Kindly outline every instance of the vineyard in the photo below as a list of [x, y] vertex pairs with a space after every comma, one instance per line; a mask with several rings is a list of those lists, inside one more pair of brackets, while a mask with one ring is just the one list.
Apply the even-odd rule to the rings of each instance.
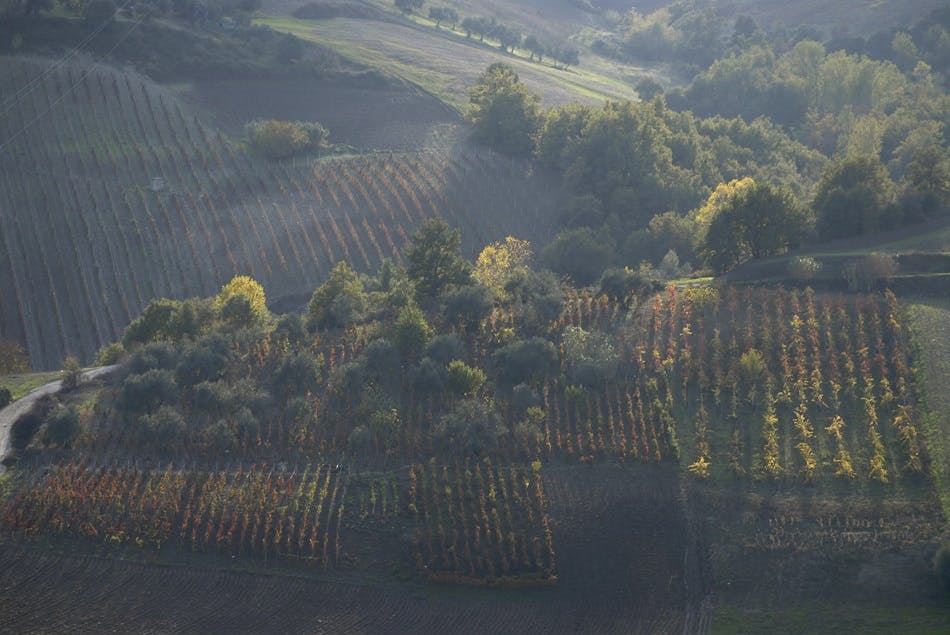
[[203, 473], [172, 469], [151, 472], [119, 468], [89, 468], [72, 464], [53, 467], [48, 475], [7, 502], [2, 511], [2, 524], [12, 532], [28, 537], [66, 537], [90, 539], [117, 546], [127, 543], [159, 550], [166, 544], [174, 544], [179, 550], [216, 553], [224, 556], [305, 560], [326, 567], [340, 556], [340, 527], [347, 480], [328, 467], [306, 468], [302, 474], [280, 474], [255, 468], [235, 473]]
[[515, 468], [495, 470], [488, 461], [483, 464], [448, 467], [431, 465], [428, 469], [422, 464], [409, 468], [409, 508], [421, 523], [413, 538], [413, 554], [419, 574], [434, 580], [450, 581], [486, 579], [489, 583], [499, 579], [556, 582], [555, 557], [549, 520], [545, 509], [544, 492], [539, 472]]
[[266, 163], [208, 127], [165, 89], [135, 75], [80, 63], [51, 64], [28, 58], [3, 58], [0, 80], [17, 99], [5, 100], [0, 115], [0, 137], [5, 145], [0, 161], [0, 257], [9, 274], [0, 278], [0, 292], [11, 300], [0, 307], [0, 336], [19, 340], [27, 348], [34, 368], [57, 368], [68, 353], [89, 361], [99, 346], [114, 340], [152, 298], [209, 295], [236, 274], [251, 274], [266, 287], [271, 298], [307, 295], [340, 259], [363, 271], [374, 270], [384, 258], [399, 259], [401, 249], [420, 222], [438, 216], [462, 228], [469, 253], [509, 233], [537, 242], [549, 238], [547, 216], [555, 208], [556, 188], [526, 165], [456, 144], [410, 153], [388, 153], [288, 163]]

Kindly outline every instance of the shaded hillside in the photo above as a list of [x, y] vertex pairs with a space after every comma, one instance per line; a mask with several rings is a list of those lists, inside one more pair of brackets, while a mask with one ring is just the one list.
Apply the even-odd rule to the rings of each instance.
[[[553, 209], [557, 188], [525, 165], [452, 143], [413, 154], [382, 154], [280, 164], [262, 161], [200, 122], [169, 93], [144, 79], [104, 68], [72, 64], [54, 66], [37, 59], [5, 58], [0, 66], [0, 83], [12, 87], [0, 110], [0, 135], [4, 149], [0, 159], [0, 228], [3, 266], [11, 273], [0, 280], [6, 301], [0, 309], [0, 334], [23, 342], [35, 368], [56, 368], [67, 353], [88, 361], [99, 346], [115, 339], [151, 298], [208, 295], [238, 272], [253, 275], [265, 285], [271, 298], [309, 293], [336, 261], [344, 259], [360, 270], [373, 269], [384, 257], [394, 257], [419, 222], [438, 215], [463, 228], [468, 252], [509, 233], [531, 240], [545, 240], [549, 224], [542, 215]], [[162, 179], [154, 192], [154, 178]]]

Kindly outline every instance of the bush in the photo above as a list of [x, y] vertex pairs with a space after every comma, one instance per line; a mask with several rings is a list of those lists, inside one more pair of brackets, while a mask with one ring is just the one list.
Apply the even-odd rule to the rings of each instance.
[[61, 374], [62, 381], [61, 390], [65, 392], [76, 389], [79, 385], [82, 374], [82, 368], [78, 360], [73, 356], [68, 356], [64, 362]]
[[104, 366], [113, 365], [119, 363], [125, 355], [126, 351], [120, 342], [113, 342], [100, 348], [97, 353], [95, 362], [97, 366]]
[[821, 269], [821, 263], [811, 257], [805, 256], [800, 256], [792, 259], [788, 265], [788, 274], [793, 278], [797, 280], [809, 280], [815, 277]]
[[551, 372], [556, 365], [558, 358], [557, 351], [552, 343], [540, 337], [535, 337], [530, 339], [514, 342], [496, 351], [493, 356], [493, 362], [500, 380], [505, 381], [512, 385], [518, 384], [529, 380], [532, 376], [545, 374]]
[[23, 414], [14, 422], [11, 431], [11, 439], [10, 443], [15, 450], [22, 450], [29, 446], [42, 424], [42, 416], [34, 410]]
[[150, 370], [142, 374], [127, 377], [120, 388], [115, 407], [123, 412], [142, 413], [152, 411], [160, 405], [176, 399], [178, 395], [178, 386], [173, 373], [168, 370]]
[[479, 455], [496, 447], [501, 436], [505, 434], [506, 430], [497, 413], [491, 406], [474, 399], [460, 401], [452, 411], [443, 415], [433, 429], [434, 440], [442, 447], [462, 455]]
[[843, 268], [842, 273], [850, 291], [871, 291], [879, 285], [886, 285], [890, 278], [898, 272], [899, 266], [895, 257], [888, 254], [872, 253], [851, 262]]
[[275, 120], [263, 120], [250, 123], [247, 127], [247, 132], [250, 142], [261, 154], [270, 159], [283, 159], [299, 154], [320, 149], [326, 146], [329, 132], [319, 123], [298, 122]]
[[11, 392], [6, 388], [0, 387], [0, 410], [8, 405], [13, 401]]
[[142, 416], [139, 421], [141, 433], [145, 441], [165, 449], [174, 445], [185, 436], [187, 430], [185, 422], [181, 414], [174, 408], [170, 406], [162, 406], [155, 413]]
[[66, 408], [60, 405], [47, 420], [46, 427], [43, 436], [43, 444], [47, 446], [54, 445], [66, 448], [69, 446], [78, 434], [80, 426], [78, 414], [74, 408]]

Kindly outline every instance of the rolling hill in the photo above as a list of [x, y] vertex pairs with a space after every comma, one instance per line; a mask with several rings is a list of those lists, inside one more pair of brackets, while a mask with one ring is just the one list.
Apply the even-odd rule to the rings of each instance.
[[251, 274], [264, 285], [272, 299], [308, 294], [338, 260], [346, 260], [359, 270], [373, 270], [383, 258], [399, 258], [399, 250], [420, 222], [439, 215], [465, 231], [467, 253], [508, 234], [536, 241], [548, 238], [558, 189], [554, 182], [528, 165], [468, 147], [453, 127], [443, 132], [439, 143], [421, 151], [333, 157], [297, 162], [272, 163], [256, 157], [207, 125], [167, 90], [139, 76], [81, 62], [57, 65], [38, 59], [5, 57], [0, 64], [0, 81], [13, 89], [3, 103], [0, 130], [5, 148], [0, 161], [0, 225], [2, 260], [10, 273], [0, 281], [5, 301], [0, 309], [0, 334], [23, 342], [36, 369], [56, 368], [68, 353], [88, 362], [99, 346], [114, 340], [152, 298], [208, 295], [236, 274]]

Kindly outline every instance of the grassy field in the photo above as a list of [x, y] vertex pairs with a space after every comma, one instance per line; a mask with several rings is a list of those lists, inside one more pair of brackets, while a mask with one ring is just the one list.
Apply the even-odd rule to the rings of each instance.
[[950, 299], [921, 299], [913, 301], [908, 307], [912, 322], [914, 342], [917, 354], [917, 375], [924, 393], [924, 405], [923, 424], [931, 459], [931, 469], [935, 480], [945, 517], [950, 519], [950, 394], [947, 390], [947, 379], [950, 375]]
[[339, 18], [328, 20], [304, 20], [283, 16], [271, 16], [258, 19], [260, 23], [331, 48], [348, 58], [410, 82], [435, 95], [461, 112], [465, 110], [468, 100], [466, 91], [486, 67], [495, 62], [503, 61], [512, 65], [531, 90], [541, 95], [543, 104], [549, 106], [578, 101], [596, 104], [608, 99], [634, 99], [638, 96], [632, 86], [620, 79], [621, 67], [615, 69], [617, 74], [612, 76], [605, 73], [606, 65], [596, 70], [588, 67], [587, 58], [576, 68], [556, 69], [546, 60], [544, 64], [528, 61], [526, 53], [504, 53], [487, 42], [481, 43], [477, 38], [467, 39], [462, 33], [443, 28], [437, 30], [426, 25], [407, 22], [395, 23]]
[[36, 388], [46, 384], [60, 379], [60, 371], [50, 372], [19, 374], [0, 376], [0, 388], [5, 388], [10, 390], [12, 397], [14, 401], [23, 397]]
[[852, 604], [832, 605], [817, 604], [777, 610], [739, 608], [732, 606], [722, 606], [717, 608], [712, 630], [713, 635], [746, 635], [754, 633], [789, 635], [804, 633], [860, 633], [868, 635], [889, 635], [895, 633], [906, 635], [941, 635], [947, 633], [947, 625], [950, 621], [950, 606], [923, 607], [902, 605], [884, 606], [878, 604], [867, 606]]

